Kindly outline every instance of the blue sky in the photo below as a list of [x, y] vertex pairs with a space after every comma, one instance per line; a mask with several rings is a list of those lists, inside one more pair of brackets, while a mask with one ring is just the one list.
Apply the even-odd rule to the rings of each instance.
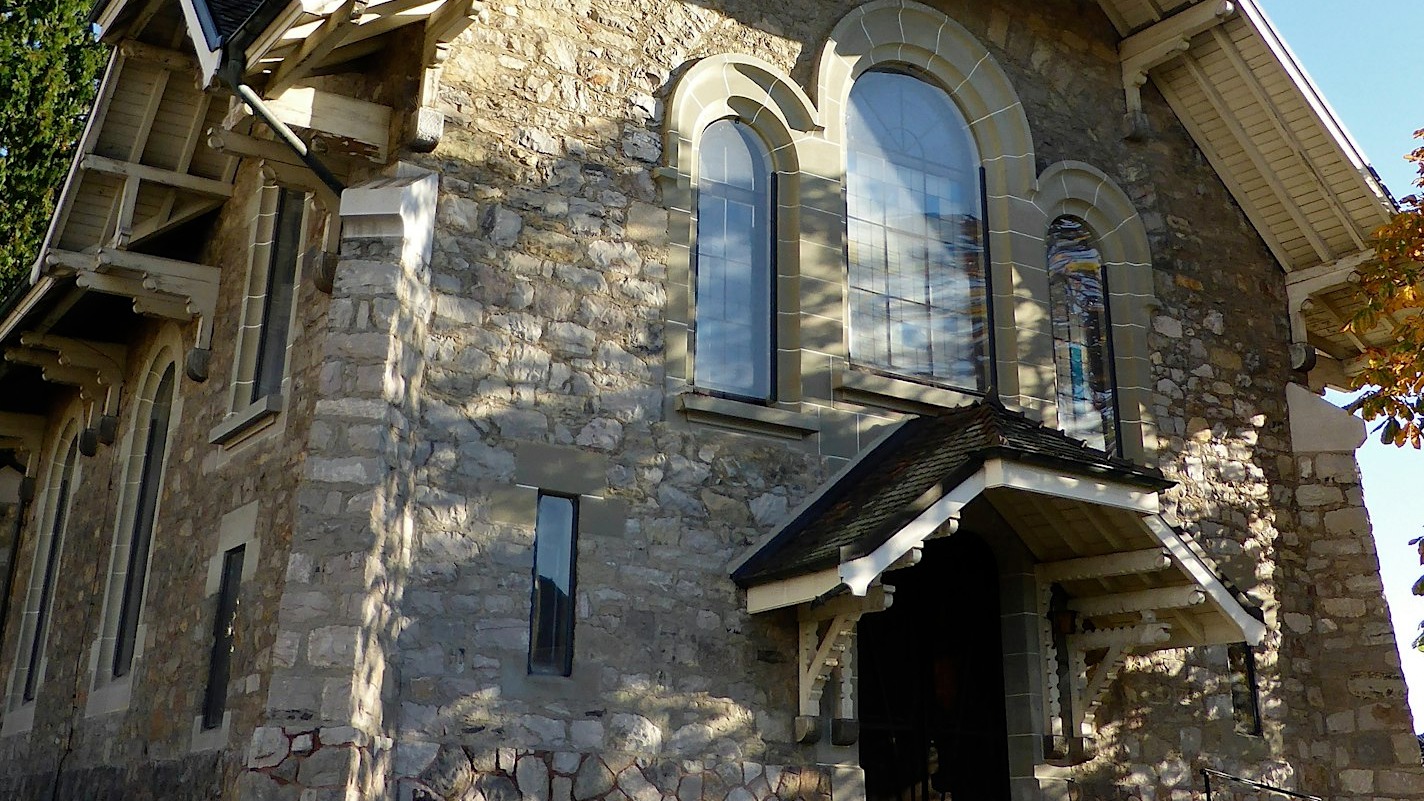
[[[1257, 0], [1396, 198], [1416, 192], [1417, 172], [1402, 156], [1422, 144], [1412, 138], [1413, 132], [1424, 127], [1424, 71], [1416, 60], [1420, 34], [1424, 31], [1424, 3], [1419, 0], [1372, 0], [1347, 4], [1336, 0]], [[1359, 453], [1365, 485], [1366, 501], [1374, 526], [1378, 551], [1410, 693], [1417, 731], [1424, 731], [1424, 655], [1408, 647], [1424, 617], [1424, 600], [1410, 595], [1410, 586], [1423, 570], [1409, 539], [1424, 534], [1424, 507], [1417, 498], [1419, 477], [1424, 475], [1424, 452], [1381, 445], [1372, 438]]]

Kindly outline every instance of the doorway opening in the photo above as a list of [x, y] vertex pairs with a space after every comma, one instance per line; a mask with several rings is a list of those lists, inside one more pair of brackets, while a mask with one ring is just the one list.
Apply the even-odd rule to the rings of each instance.
[[963, 530], [949, 537], [927, 542], [920, 565], [893, 573], [887, 582], [895, 587], [893, 607], [861, 619], [858, 634], [860, 753], [869, 801], [1008, 801], [1010, 790], [998, 565], [988, 545], [971, 533]]

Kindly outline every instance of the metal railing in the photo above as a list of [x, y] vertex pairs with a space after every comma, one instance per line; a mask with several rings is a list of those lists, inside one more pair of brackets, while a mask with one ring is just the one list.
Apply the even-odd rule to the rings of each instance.
[[1201, 772], [1204, 784], [1206, 801], [1212, 801], [1212, 787], [1211, 778], [1215, 777], [1263, 791], [1303, 801], [1323, 801], [1321, 797], [1296, 792], [1215, 770], [1203, 768]]

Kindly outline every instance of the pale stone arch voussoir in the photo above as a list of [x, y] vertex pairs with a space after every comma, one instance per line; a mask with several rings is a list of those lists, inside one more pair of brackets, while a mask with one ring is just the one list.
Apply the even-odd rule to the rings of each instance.
[[680, 176], [695, 178], [698, 139], [709, 124], [720, 119], [733, 118], [748, 125], [762, 137], [771, 153], [774, 167], [778, 172], [787, 173], [800, 169], [794, 142], [800, 134], [820, 129], [819, 115], [805, 92], [775, 66], [755, 56], [731, 53], [712, 56], [698, 61], [680, 79], [672, 97], [665, 134], [665, 151], [668, 155], [668, 166]]
[[[672, 392], [690, 384], [692, 377], [692, 332], [695, 315], [693, 263], [696, 233], [695, 198], [701, 137], [710, 124], [722, 119], [733, 119], [748, 126], [762, 141], [770, 155], [772, 171], [776, 174], [776, 229], [795, 231], [805, 149], [821, 130], [820, 116], [805, 91], [774, 65], [754, 56], [731, 53], [708, 57], [693, 64], [679, 80], [671, 99], [664, 139], [667, 166], [662, 173], [665, 202], [669, 210], [668, 274], [670, 289], [666, 312], [667, 374]], [[791, 240], [774, 242], [776, 275], [798, 275], [799, 249]], [[789, 355], [777, 359], [775, 383], [788, 388], [800, 365]], [[798, 311], [795, 297], [778, 297], [778, 316], [794, 317]], [[780, 393], [782, 401], [795, 400], [787, 390]]]
[[845, 112], [851, 88], [858, 76], [874, 68], [898, 65], [912, 67], [944, 88], [953, 98], [970, 125], [986, 174], [986, 188], [990, 196], [1027, 196], [1034, 180], [1034, 148], [1027, 115], [1008, 75], [978, 39], [958, 23], [933, 8], [908, 0], [876, 0], [852, 11], [836, 25], [822, 51], [817, 69], [816, 98], [831, 143], [845, 144]]
[[[1050, 166], [1040, 175], [1033, 202], [1042, 215], [1043, 227], [1038, 236], [1045, 236], [1047, 225], [1064, 214], [1082, 219], [1091, 229], [1107, 275], [1109, 302], [1122, 455], [1151, 465], [1156, 459], [1156, 429], [1150, 406], [1151, 369], [1147, 339], [1152, 310], [1158, 306], [1152, 279], [1152, 259], [1145, 227], [1131, 199], [1108, 175], [1088, 163], [1066, 160]], [[1032, 269], [1026, 271], [1025, 288], [1042, 299], [1043, 308], [1048, 309], [1048, 283], [1045, 242]]]

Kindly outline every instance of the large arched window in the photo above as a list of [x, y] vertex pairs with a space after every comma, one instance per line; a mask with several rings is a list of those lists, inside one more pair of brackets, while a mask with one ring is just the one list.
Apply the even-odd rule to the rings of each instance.
[[1047, 255], [1053, 340], [1055, 356], [1058, 418], [1062, 431], [1101, 449], [1114, 452], [1118, 445], [1110, 326], [1107, 303], [1108, 294], [1102, 261], [1092, 232], [1081, 219], [1061, 215], [1050, 224], [1047, 234]]
[[991, 383], [988, 302], [978, 154], [965, 119], [944, 91], [906, 73], [873, 71], [860, 76], [849, 94], [847, 176], [850, 357], [857, 364], [901, 375], [931, 379], [963, 390], [982, 391]]
[[771, 170], [768, 154], [760, 139], [745, 125], [727, 118], [710, 124], [702, 135], [699, 153], [695, 279], [694, 383], [699, 387], [735, 396], [765, 401], [771, 398], [772, 354]]

